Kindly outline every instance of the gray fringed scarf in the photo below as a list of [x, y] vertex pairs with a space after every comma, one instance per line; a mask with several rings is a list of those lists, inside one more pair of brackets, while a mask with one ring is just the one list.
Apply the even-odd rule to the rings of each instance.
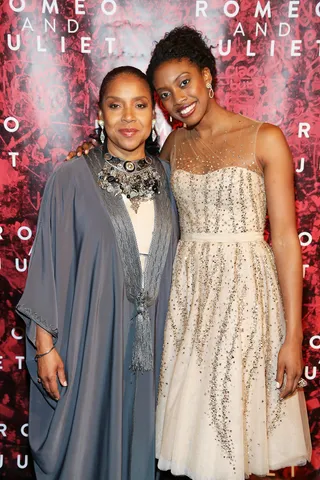
[[[135, 336], [132, 355], [131, 367], [133, 371], [149, 371], [153, 369], [153, 343], [151, 323], [148, 309], [155, 301], [158, 295], [162, 272], [164, 268], [172, 232], [171, 207], [168, 182], [164, 168], [158, 159], [153, 158], [153, 166], [158, 172], [161, 178], [161, 194], [154, 197], [155, 211], [155, 221], [153, 234], [144, 274], [142, 272], [139, 251], [133, 226], [121, 195], [116, 196], [98, 187], [108, 209], [120, 251], [124, 272], [127, 297], [130, 302], [134, 303], [136, 307], [135, 324]], [[97, 182], [98, 175], [104, 164], [102, 146], [91, 150], [85, 158]]]

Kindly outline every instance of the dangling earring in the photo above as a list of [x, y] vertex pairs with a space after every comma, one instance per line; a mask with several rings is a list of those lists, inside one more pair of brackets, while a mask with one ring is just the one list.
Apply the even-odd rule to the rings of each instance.
[[152, 141], [155, 142], [157, 138], [157, 134], [155, 129], [156, 121], [154, 118], [152, 121]]
[[104, 144], [105, 139], [104, 128], [104, 121], [100, 119], [99, 118], [98, 123], [101, 129], [100, 138], [101, 143]]
[[172, 116], [169, 116], [169, 122], [172, 123], [173, 119], [172, 121]]
[[211, 100], [214, 96], [214, 92], [212, 86], [213, 85], [209, 82], [207, 82], [206, 85], [206, 87], [209, 91], [209, 98], [211, 98]]

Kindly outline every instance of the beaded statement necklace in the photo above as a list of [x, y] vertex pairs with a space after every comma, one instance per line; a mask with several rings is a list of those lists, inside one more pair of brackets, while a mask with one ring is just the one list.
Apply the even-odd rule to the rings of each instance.
[[156, 194], [160, 194], [161, 183], [159, 174], [153, 165], [153, 158], [146, 156], [145, 158], [133, 162], [129, 161], [125, 161], [113, 156], [109, 153], [105, 153], [104, 156], [105, 163], [102, 169], [98, 174], [98, 185], [103, 189], [114, 194], [116, 196], [123, 193], [131, 202], [133, 210], [137, 213], [141, 202], [153, 199]]

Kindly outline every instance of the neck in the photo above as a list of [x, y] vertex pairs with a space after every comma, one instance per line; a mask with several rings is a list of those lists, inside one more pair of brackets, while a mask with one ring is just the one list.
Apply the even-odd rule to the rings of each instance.
[[207, 110], [205, 114], [201, 120], [195, 128], [195, 130], [199, 133], [200, 137], [203, 137], [215, 135], [223, 131], [228, 128], [229, 124], [230, 116], [235, 114], [226, 110], [219, 105], [214, 98], [209, 102]]
[[120, 147], [112, 142], [108, 139], [107, 142], [107, 148], [109, 153], [114, 156], [123, 160], [130, 161], [134, 162], [143, 158], [146, 156], [145, 147], [145, 143], [142, 143], [144, 144], [138, 146], [138, 148], [132, 151], [125, 150]]

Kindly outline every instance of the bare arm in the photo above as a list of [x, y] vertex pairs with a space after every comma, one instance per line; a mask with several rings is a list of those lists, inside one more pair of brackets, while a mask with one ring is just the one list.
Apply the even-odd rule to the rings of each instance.
[[277, 382], [282, 386], [284, 371], [287, 376], [287, 383], [281, 394], [282, 399], [292, 393], [296, 388], [302, 373], [303, 366], [301, 348], [303, 335], [301, 322], [302, 302], [302, 264], [300, 244], [297, 232], [296, 223], [294, 191], [294, 175], [292, 157], [285, 138], [280, 129], [272, 125], [266, 124], [261, 126], [257, 140], [257, 155], [263, 165], [264, 171], [268, 211], [270, 222], [272, 244], [284, 305], [286, 324], [286, 336], [284, 344], [279, 352]]

